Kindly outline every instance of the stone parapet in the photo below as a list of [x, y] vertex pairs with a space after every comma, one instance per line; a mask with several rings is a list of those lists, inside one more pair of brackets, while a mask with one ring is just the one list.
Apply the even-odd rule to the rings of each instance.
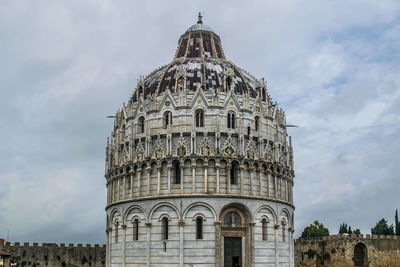
[[[305, 239], [299, 238], [295, 240], [295, 266], [301, 267], [304, 266], [310, 267], [319, 266], [328, 266], [332, 267], [353, 266], [355, 261], [362, 260], [369, 263], [368, 267], [389, 266], [399, 266], [400, 258], [400, 240], [398, 236], [378, 235], [355, 235], [337, 234], [319, 238]], [[359, 255], [363, 255], [361, 259]]]
[[5, 240], [0, 238], [0, 250], [9, 253], [11, 263], [19, 264], [16, 266], [25, 266], [29, 264], [37, 266], [83, 266], [84, 264], [88, 264], [92, 267], [104, 267], [106, 263], [106, 245], [93, 244], [87, 244], [84, 246], [81, 244], [69, 244], [67, 247], [64, 242], [59, 244], [53, 243], [43, 243], [40, 245], [36, 242], [30, 244], [29, 242], [24, 242], [22, 247], [20, 242], [5, 242]]

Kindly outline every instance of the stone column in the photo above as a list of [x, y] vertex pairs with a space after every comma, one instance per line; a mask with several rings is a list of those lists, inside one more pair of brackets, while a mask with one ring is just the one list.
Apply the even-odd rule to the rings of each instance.
[[123, 178], [123, 200], [127, 199], [126, 198], [126, 181], [127, 177], [125, 175]]
[[157, 177], [158, 177], [157, 180], [157, 193], [159, 196], [160, 192], [161, 188], [160, 189], [161, 183], [161, 165], [158, 165], [157, 168], [157, 174], [158, 172]]
[[111, 180], [110, 183], [110, 203], [114, 202], [113, 201], [113, 199], [114, 195], [113, 197], [114, 191], [113, 184], [113, 180]]
[[195, 193], [196, 191], [195, 185], [196, 183], [195, 177], [196, 173], [196, 162], [192, 162], [192, 193]]
[[289, 265], [290, 267], [294, 267], [292, 259], [293, 256], [294, 258], [293, 251], [293, 246], [292, 241], [293, 243], [292, 233], [293, 229], [291, 228], [289, 228], [288, 231], [288, 238], [289, 254]]
[[221, 222], [217, 221], [215, 223], [215, 266], [217, 267], [221, 267], [223, 266], [222, 257], [221, 252], [222, 254], [221, 243], [221, 237], [222, 239], [221, 232]]
[[146, 171], [147, 169], [147, 196], [151, 195], [150, 194], [150, 180], [151, 176], [150, 178], [151, 172], [151, 166], [147, 166]]
[[255, 222], [251, 222], [249, 223], [248, 234], [248, 246], [249, 250], [247, 262], [248, 262], [248, 266], [253, 267], [255, 264], [255, 256], [254, 249], [255, 251], [254, 240], [254, 228], [256, 223]]
[[288, 183], [286, 179], [284, 180], [285, 182], [285, 200], [288, 201], [289, 201]]
[[242, 164], [239, 165], [240, 171], [240, 193], [243, 194], [244, 186], [243, 179], [244, 181], [243, 177], [244, 177], [243, 173], [244, 165]]
[[138, 186], [138, 197], [142, 196], [141, 195], [141, 173], [142, 169], [140, 168], [137, 169], [138, 184], [137, 182]]
[[147, 245], [147, 252], [146, 259], [147, 265], [145, 266], [150, 267], [151, 265], [151, 223], [149, 222], [146, 223], [146, 227]]
[[258, 170], [259, 176], [259, 196], [262, 196], [262, 189], [264, 185], [263, 184], [262, 179], [264, 168], [263, 170], [262, 166], [259, 166]]
[[111, 249], [111, 244], [110, 240], [111, 242], [110, 235], [111, 237], [110, 231], [108, 226], [106, 229], [106, 238], [107, 242], [106, 247], [106, 267], [110, 267], [111, 265], [110, 261], [111, 257], [110, 253]]
[[183, 160], [181, 160], [180, 165], [180, 175], [181, 179], [180, 183], [181, 181], [180, 186], [180, 192], [183, 193], [184, 177], [184, 164]]
[[109, 182], [106, 183], [107, 189], [107, 204], [111, 203], [110, 202], [110, 187]]
[[219, 170], [220, 166], [219, 162], [217, 163], [216, 164], [216, 177], [217, 181], [215, 182], [217, 182], [216, 189], [216, 193], [219, 193], [220, 191], [220, 171], [219, 173], [220, 169]]
[[204, 164], [204, 192], [207, 193], [208, 191], [208, 162], [205, 161]]
[[122, 267], [125, 267], [126, 265], [126, 224], [122, 224], [121, 226], [123, 230], [123, 240], [122, 257]]
[[227, 164], [227, 169], [226, 174], [227, 174], [226, 176], [228, 188], [228, 193], [231, 193], [231, 188], [230, 175], [230, 171], [232, 167], [231, 164]]
[[274, 228], [275, 230], [274, 235], [275, 233], [275, 266], [278, 267], [279, 267], [279, 260], [278, 249], [279, 235], [278, 231], [279, 227], [279, 224], [275, 224]]
[[274, 181], [274, 193], [276, 200], [278, 196], [277, 193], [278, 190], [277, 185], [277, 177], [276, 176], [272, 176]]
[[253, 176], [254, 166], [252, 166], [249, 168], [250, 174], [250, 194], [253, 195]]
[[269, 179], [270, 177], [268, 173], [266, 172], [265, 174], [266, 178], [267, 188], [267, 195], [269, 198], [271, 194], [270, 193], [270, 179]]
[[167, 170], [168, 168], [168, 182], [167, 180], [168, 184], [168, 194], [172, 193], [171, 192], [171, 170], [172, 166], [171, 163], [168, 163]]
[[180, 261], [180, 267], [184, 267], [184, 227], [185, 221], [183, 220], [179, 220], [180, 239], [180, 244], [179, 249], [180, 253], [179, 263]]
[[130, 197], [132, 200], [133, 196], [133, 174], [131, 171], [130, 180]]
[[121, 200], [120, 189], [120, 179], [122, 178], [118, 177], [117, 184], [117, 192], [118, 196], [117, 194], [117, 200], [120, 201]]

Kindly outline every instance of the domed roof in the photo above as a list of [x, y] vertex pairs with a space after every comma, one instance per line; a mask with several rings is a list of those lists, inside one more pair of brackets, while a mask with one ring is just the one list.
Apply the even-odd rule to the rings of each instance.
[[195, 24], [188, 28], [188, 29], [185, 33], [197, 31], [206, 31], [211, 32], [215, 34], [214, 30], [210, 27], [202, 23], [199, 23]]
[[[226, 59], [224, 53], [219, 36], [208, 26], [203, 24], [199, 15], [199, 20], [197, 24], [191, 26], [180, 38], [174, 59], [171, 63], [154, 71], [145, 78], [141, 84], [144, 98], [151, 96], [156, 96], [168, 90], [175, 93], [177, 85], [177, 81], [182, 78], [185, 82], [185, 89], [188, 91], [196, 91], [199, 87], [206, 91], [212, 91], [216, 92], [232, 90], [237, 94], [246, 94], [252, 97], [257, 97], [257, 89], [263, 85], [253, 76]], [[137, 100], [136, 94], [133, 94], [133, 101]]]

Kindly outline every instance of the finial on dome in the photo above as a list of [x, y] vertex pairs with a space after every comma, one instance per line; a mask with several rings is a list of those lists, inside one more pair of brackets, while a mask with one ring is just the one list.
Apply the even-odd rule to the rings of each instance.
[[196, 23], [200, 24], [204, 23], [202, 21], [203, 16], [200, 11], [198, 14], [198, 22]]

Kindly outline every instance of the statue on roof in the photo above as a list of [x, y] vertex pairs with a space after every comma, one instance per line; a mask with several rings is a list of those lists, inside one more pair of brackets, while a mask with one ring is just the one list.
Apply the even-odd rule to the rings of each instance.
[[198, 22], [196, 23], [202, 24], [202, 20], [203, 16], [200, 11], [198, 14]]

